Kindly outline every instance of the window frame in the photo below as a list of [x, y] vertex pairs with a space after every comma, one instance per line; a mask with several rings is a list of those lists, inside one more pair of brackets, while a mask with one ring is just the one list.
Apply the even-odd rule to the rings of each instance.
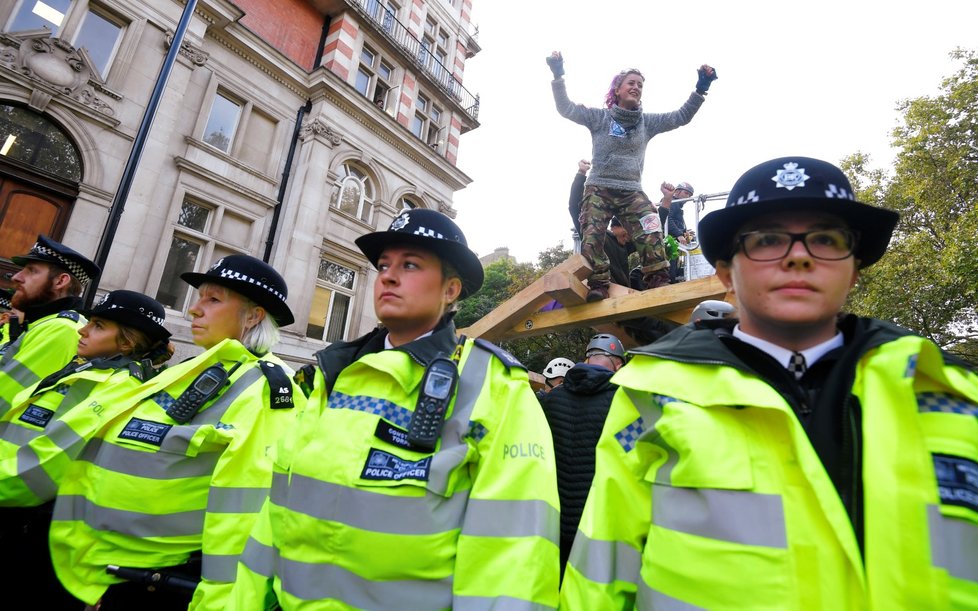
[[[328, 291], [329, 295], [322, 327], [322, 333], [318, 336], [310, 334], [310, 318], [314, 312], [310, 311], [304, 334], [306, 338], [321, 341], [328, 344], [338, 341], [344, 341], [349, 337], [351, 327], [353, 323], [353, 312], [361, 281], [362, 274], [360, 269], [355, 265], [324, 254], [320, 260], [313, 289], [313, 296], [322, 291]], [[333, 283], [322, 277], [323, 266], [328, 264], [335, 265], [351, 272], [353, 277], [352, 286], [348, 288], [342, 285]], [[347, 299], [342, 329], [338, 337], [331, 340], [327, 338], [330, 333], [334, 318], [337, 314], [337, 296], [341, 296]]]
[[[342, 162], [337, 169], [337, 178], [334, 184], [334, 197], [330, 204], [331, 208], [347, 216], [367, 224], [371, 224], [376, 202], [376, 195], [377, 191], [372, 173], [363, 165], [349, 159]], [[352, 213], [342, 208], [344, 189], [354, 181], [359, 187], [359, 193], [356, 212]]]

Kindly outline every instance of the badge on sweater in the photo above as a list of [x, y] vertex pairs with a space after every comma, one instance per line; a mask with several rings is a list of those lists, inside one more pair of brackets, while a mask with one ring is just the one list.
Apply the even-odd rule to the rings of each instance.
[[628, 134], [624, 127], [620, 125], [616, 120], [612, 120], [609, 132], [609, 135], [613, 137], [624, 137]]

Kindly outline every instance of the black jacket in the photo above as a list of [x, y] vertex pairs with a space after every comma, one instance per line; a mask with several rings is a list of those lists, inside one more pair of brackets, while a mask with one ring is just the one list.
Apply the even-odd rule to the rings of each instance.
[[614, 394], [618, 387], [609, 381], [614, 372], [602, 367], [579, 362], [565, 374], [564, 383], [543, 396], [541, 403], [552, 432], [557, 470], [557, 481], [561, 509], [560, 526], [560, 547], [561, 573], [566, 564], [594, 473], [595, 465], [595, 449]]

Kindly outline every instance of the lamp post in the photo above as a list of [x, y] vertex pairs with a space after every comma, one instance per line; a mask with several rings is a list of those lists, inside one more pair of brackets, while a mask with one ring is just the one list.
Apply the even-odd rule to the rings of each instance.
[[[183, 13], [174, 33], [172, 42], [162, 65], [145, 111], [119, 185], [110, 208], [108, 220], [95, 255], [95, 262], [103, 271], [109, 254], [144, 147], [174, 63], [179, 53], [186, 30], [192, 17], [197, 0], [186, 0]], [[98, 287], [98, 280], [89, 283], [84, 294], [85, 307], [91, 307]]]

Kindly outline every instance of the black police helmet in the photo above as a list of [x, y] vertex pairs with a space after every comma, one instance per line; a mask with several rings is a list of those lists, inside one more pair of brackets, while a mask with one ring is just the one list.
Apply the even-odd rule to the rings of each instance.
[[236, 254], [222, 257], [205, 273], [189, 272], [181, 274], [181, 279], [197, 289], [205, 282], [223, 286], [246, 297], [267, 310], [279, 326], [285, 326], [294, 323], [294, 317], [286, 301], [288, 293], [287, 285], [283, 277], [267, 263], [249, 255]]
[[155, 342], [166, 340], [170, 338], [171, 334], [163, 325], [165, 321], [165, 310], [163, 305], [154, 299], [137, 292], [126, 290], [116, 290], [105, 294], [101, 301], [89, 309], [82, 309], [77, 311], [88, 318], [95, 317], [113, 321], [121, 325], [134, 328], [144, 333]]
[[461, 299], [478, 291], [484, 281], [484, 271], [477, 255], [468, 248], [466, 239], [460, 228], [444, 214], [433, 210], [423, 209], [408, 209], [401, 212], [392, 222], [388, 230], [370, 233], [356, 239], [355, 243], [375, 267], [384, 248], [399, 244], [415, 245], [435, 253], [439, 258], [451, 264], [459, 273], [462, 283]]
[[98, 277], [101, 271], [98, 265], [74, 250], [43, 235], [38, 235], [36, 242], [27, 254], [10, 258], [16, 265], [25, 266], [30, 260], [55, 265], [65, 270], [82, 284], [86, 284]]
[[845, 220], [859, 235], [854, 253], [860, 268], [868, 267], [880, 259], [886, 250], [899, 217], [897, 212], [857, 202], [849, 181], [841, 170], [828, 162], [807, 157], [783, 157], [763, 162], [744, 173], [736, 182], [729, 194], [725, 208], [709, 213], [698, 224], [698, 236], [704, 256], [712, 266], [719, 260], [728, 260], [734, 253], [736, 235], [747, 221], [767, 213], [793, 211], [813, 211], [834, 214]]

